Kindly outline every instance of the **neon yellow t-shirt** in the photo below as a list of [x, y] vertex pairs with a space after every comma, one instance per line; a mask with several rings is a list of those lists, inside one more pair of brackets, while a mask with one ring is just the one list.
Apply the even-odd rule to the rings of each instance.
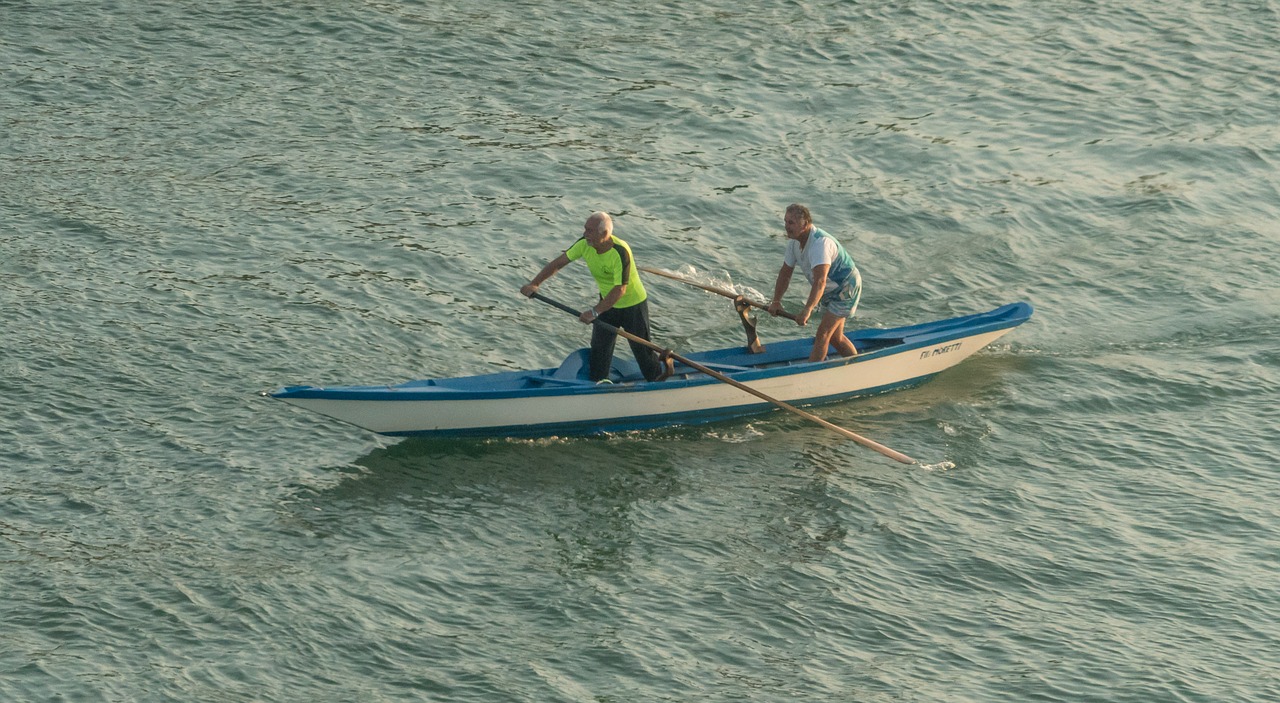
[[611, 238], [613, 246], [602, 254], [597, 252], [585, 238], [581, 238], [564, 253], [569, 260], [584, 259], [599, 288], [601, 297], [606, 296], [614, 287], [626, 284], [626, 290], [622, 297], [615, 303], [614, 308], [627, 308], [644, 301], [647, 297], [634, 263], [629, 245], [615, 236]]

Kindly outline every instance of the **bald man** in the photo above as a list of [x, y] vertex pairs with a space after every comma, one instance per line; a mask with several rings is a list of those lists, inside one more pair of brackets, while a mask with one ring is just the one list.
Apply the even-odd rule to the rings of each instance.
[[[583, 323], [590, 324], [598, 319], [646, 340], [650, 339], [647, 295], [641, 282], [628, 244], [613, 235], [613, 222], [606, 212], [593, 212], [586, 221], [582, 237], [555, 259], [551, 261], [527, 284], [521, 288], [521, 294], [532, 297], [542, 283], [572, 261], [583, 258], [600, 291], [600, 301], [579, 316]], [[608, 381], [617, 335], [600, 325], [593, 325], [590, 356], [589, 379], [597, 383]], [[653, 349], [628, 339], [632, 351], [646, 381], [663, 380], [666, 370]]]

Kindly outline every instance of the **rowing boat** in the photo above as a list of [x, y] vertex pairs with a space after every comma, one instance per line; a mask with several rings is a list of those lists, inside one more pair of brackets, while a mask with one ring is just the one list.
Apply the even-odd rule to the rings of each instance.
[[[770, 412], [775, 406], [682, 364], [676, 364], [674, 376], [662, 382], [645, 382], [634, 361], [616, 355], [608, 384], [587, 380], [587, 348], [571, 352], [558, 367], [460, 377], [417, 380], [382, 386], [288, 386], [267, 394], [285, 402], [383, 435], [451, 437], [537, 437], [599, 434], [715, 422]], [[895, 328], [854, 330], [845, 334], [860, 352], [854, 357], [808, 362], [812, 337], [773, 342], [758, 354], [743, 346], [689, 354], [683, 357], [775, 398], [797, 405], [816, 405], [913, 386], [951, 368], [1030, 318], [1032, 306], [1019, 301], [986, 312]]]

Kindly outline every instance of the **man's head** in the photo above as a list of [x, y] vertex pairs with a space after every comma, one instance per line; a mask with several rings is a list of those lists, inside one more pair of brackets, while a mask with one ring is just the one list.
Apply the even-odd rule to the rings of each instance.
[[784, 224], [788, 237], [797, 238], [806, 232], [812, 224], [812, 218], [809, 209], [805, 206], [797, 203], [793, 203], [787, 207], [784, 216]]
[[602, 210], [591, 214], [586, 221], [584, 228], [584, 236], [590, 244], [597, 245], [605, 241], [611, 236], [613, 227], [610, 216]]

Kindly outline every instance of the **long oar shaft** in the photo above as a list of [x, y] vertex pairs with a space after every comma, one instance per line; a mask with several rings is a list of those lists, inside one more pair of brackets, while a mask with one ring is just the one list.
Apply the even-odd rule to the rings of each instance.
[[[710, 368], [663, 348], [659, 345], [635, 335], [625, 330], [596, 319], [594, 323], [625, 338], [653, 349], [661, 353], [669, 354], [674, 359], [704, 374], [751, 394], [776, 406], [825, 427], [897, 461], [907, 464], [916, 464], [915, 460], [906, 455], [830, 422], [808, 412], [766, 394]], [[535, 292], [532, 297], [578, 317], [582, 314], [566, 305]]]
[[[736, 300], [740, 299], [749, 306], [767, 310], [768, 305], [744, 297], [732, 291], [700, 283], [679, 275], [649, 267], [636, 267], [641, 271], [679, 281], [706, 291]], [[783, 311], [778, 315], [794, 320], [796, 315]]]

